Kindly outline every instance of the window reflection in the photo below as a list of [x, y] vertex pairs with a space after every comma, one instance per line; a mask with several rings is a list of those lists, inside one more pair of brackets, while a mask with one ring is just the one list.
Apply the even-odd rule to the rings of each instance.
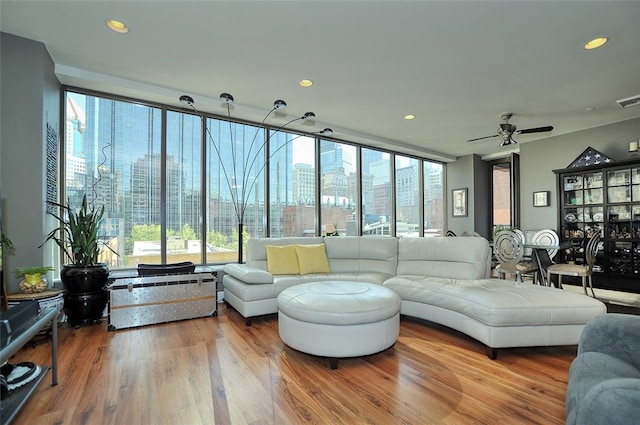
[[[86, 192], [97, 204], [106, 206], [100, 235], [120, 256], [105, 252], [101, 257], [112, 269], [136, 267], [140, 263], [155, 263], [189, 261], [211, 264], [237, 261], [240, 238], [265, 237], [333, 235], [368, 235], [429, 236], [441, 233], [444, 223], [442, 203], [444, 166], [440, 164], [311, 135], [275, 130], [213, 117], [178, 111], [126, 101], [67, 91], [64, 174], [64, 199], [75, 209]], [[267, 130], [272, 138], [265, 144]], [[239, 217], [243, 217], [243, 227], [239, 227]]]
[[356, 155], [356, 146], [324, 140], [320, 141], [320, 197], [321, 235], [337, 236], [342, 235], [357, 235], [358, 231], [355, 213], [356, 214], [358, 203], [358, 187]]

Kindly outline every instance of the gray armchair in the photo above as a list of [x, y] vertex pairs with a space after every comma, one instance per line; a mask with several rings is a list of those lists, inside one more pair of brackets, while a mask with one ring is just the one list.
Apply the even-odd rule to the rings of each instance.
[[569, 371], [569, 380], [566, 397], [567, 425], [593, 425], [597, 424], [610, 425], [640, 423], [640, 316], [624, 314], [606, 314], [597, 317], [588, 322], [580, 337], [577, 357], [573, 362]]

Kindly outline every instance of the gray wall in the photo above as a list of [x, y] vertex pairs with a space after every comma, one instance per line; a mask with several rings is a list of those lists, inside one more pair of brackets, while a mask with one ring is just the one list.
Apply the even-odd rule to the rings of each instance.
[[4, 276], [8, 292], [17, 292], [18, 282], [13, 273], [16, 267], [50, 265], [54, 247], [38, 248], [45, 238], [45, 223], [52, 221], [45, 213], [45, 187], [46, 123], [54, 126], [60, 139], [60, 109], [61, 87], [54, 73], [54, 64], [43, 44], [0, 32], [0, 57], [2, 68], [0, 83], [2, 88], [0, 96], [0, 183], [2, 190], [2, 231], [14, 241], [15, 253], [6, 256], [3, 264]]
[[492, 215], [491, 193], [490, 176], [491, 168], [488, 162], [482, 160], [480, 156], [474, 155], [474, 175], [473, 179], [474, 183], [473, 188], [474, 207], [473, 211], [474, 223], [474, 230], [487, 239], [492, 239], [490, 228], [490, 222]]
[[[558, 207], [558, 196], [556, 176], [551, 170], [567, 168], [586, 148], [590, 147], [615, 160], [624, 160], [629, 159], [628, 149], [630, 141], [637, 141], [640, 136], [640, 119], [633, 119], [584, 131], [548, 138], [534, 142], [525, 143], [520, 145], [521, 171], [521, 228], [526, 229], [541, 229], [545, 228], [558, 229], [557, 215]], [[533, 207], [533, 191], [551, 191], [550, 207]]]
[[[590, 147], [615, 160], [624, 160], [629, 158], [628, 148], [631, 141], [637, 141], [640, 137], [640, 119], [634, 119], [592, 129], [520, 144], [520, 228], [525, 229], [539, 229], [550, 228], [558, 231], [557, 213], [558, 201], [556, 176], [553, 170], [566, 168], [570, 164], [586, 149]], [[483, 161], [476, 155], [469, 155], [447, 165], [447, 186], [446, 190], [447, 202], [446, 216], [448, 221], [447, 229], [453, 230], [458, 235], [468, 230], [474, 230], [491, 240], [489, 225], [491, 218], [490, 189], [490, 169], [487, 162]], [[452, 204], [451, 189], [469, 187], [469, 217], [453, 218], [451, 214]], [[533, 191], [550, 191], [550, 207], [533, 207]]]
[[[477, 155], [469, 155], [460, 158], [456, 161], [446, 165], [446, 186], [447, 206], [445, 214], [448, 223], [447, 228], [459, 235], [466, 231], [476, 231], [485, 237], [489, 237], [489, 230], [490, 204], [488, 179], [489, 175], [489, 165]], [[452, 189], [468, 188], [468, 215], [464, 217], [452, 217]]]

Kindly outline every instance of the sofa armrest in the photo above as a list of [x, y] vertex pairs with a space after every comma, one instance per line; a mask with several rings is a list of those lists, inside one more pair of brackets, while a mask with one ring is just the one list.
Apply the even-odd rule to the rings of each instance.
[[640, 316], [635, 315], [610, 313], [596, 317], [587, 323], [580, 337], [578, 348], [578, 354], [591, 351], [606, 353], [640, 369], [640, 358], [638, 354], [640, 351]]
[[585, 395], [577, 412], [575, 424], [604, 425], [618, 425], [629, 424], [640, 417], [640, 404], [637, 402], [640, 397], [640, 379], [626, 378], [616, 378], [603, 381], [591, 388]]
[[256, 267], [248, 266], [245, 264], [230, 263], [223, 266], [223, 272], [247, 284], [268, 284], [273, 283], [273, 275], [265, 270]]

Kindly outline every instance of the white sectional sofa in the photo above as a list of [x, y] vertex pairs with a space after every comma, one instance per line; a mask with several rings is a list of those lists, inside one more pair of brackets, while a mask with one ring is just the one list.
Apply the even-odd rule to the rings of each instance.
[[[364, 237], [260, 238], [247, 241], [247, 264], [226, 264], [223, 269], [224, 300], [245, 317], [249, 326], [253, 317], [278, 312], [277, 298], [279, 293], [288, 287], [307, 282], [332, 281], [358, 281], [379, 284], [396, 291], [402, 299], [401, 314], [445, 325], [473, 337], [486, 345], [490, 357], [495, 359], [498, 348], [530, 346], [576, 345], [584, 325], [593, 317], [606, 313], [606, 306], [599, 301], [578, 293], [490, 278], [491, 249], [487, 240], [479, 237], [437, 238]], [[324, 244], [330, 270], [325, 273], [274, 275], [268, 272], [267, 245], [286, 246]]]

